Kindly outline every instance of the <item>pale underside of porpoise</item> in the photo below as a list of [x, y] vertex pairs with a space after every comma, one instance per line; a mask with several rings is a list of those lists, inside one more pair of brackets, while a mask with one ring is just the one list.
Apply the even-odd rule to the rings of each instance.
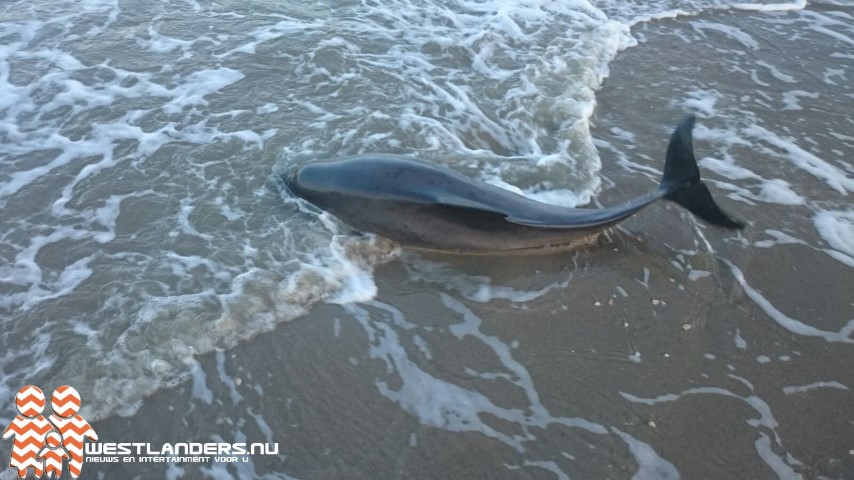
[[692, 148], [693, 115], [683, 121], [672, 135], [666, 157], [664, 173], [658, 188], [618, 206], [603, 208], [571, 208], [543, 203], [493, 185], [472, 179], [445, 167], [429, 164], [404, 156], [381, 154], [363, 155], [330, 162], [314, 163], [294, 168], [282, 175], [285, 187], [293, 194], [332, 214], [345, 224], [360, 232], [376, 234], [415, 248], [465, 253], [508, 252], [569, 245], [588, 240], [659, 199], [674, 201], [708, 223], [727, 228], [743, 228], [743, 224], [731, 218], [718, 207], [700, 176]]

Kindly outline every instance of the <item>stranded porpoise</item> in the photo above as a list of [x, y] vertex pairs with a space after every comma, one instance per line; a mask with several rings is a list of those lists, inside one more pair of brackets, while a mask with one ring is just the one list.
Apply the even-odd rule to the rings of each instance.
[[673, 133], [667, 151], [663, 175], [658, 188], [621, 205], [607, 208], [569, 208], [539, 202], [499, 187], [469, 178], [445, 167], [425, 163], [403, 156], [379, 154], [363, 155], [332, 162], [310, 164], [294, 168], [282, 175], [285, 186], [291, 193], [330, 213], [357, 231], [376, 234], [415, 248], [462, 253], [509, 252], [567, 245], [592, 237], [660, 199], [676, 202], [704, 221], [717, 226], [734, 229], [744, 228], [744, 224], [733, 219], [721, 210], [702, 181], [692, 147], [692, 131], [695, 121], [694, 116], [687, 116]]

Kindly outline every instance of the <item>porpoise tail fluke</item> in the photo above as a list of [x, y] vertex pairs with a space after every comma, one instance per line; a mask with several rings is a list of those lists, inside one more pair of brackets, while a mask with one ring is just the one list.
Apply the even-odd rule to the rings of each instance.
[[745, 224], [728, 216], [715, 202], [707, 186], [701, 180], [698, 166], [692, 149], [692, 131], [695, 121], [694, 115], [688, 115], [679, 125], [672, 135], [668, 146], [664, 171], [659, 188], [665, 194], [663, 198], [677, 203], [687, 209], [694, 215], [714, 225], [729, 228], [739, 229], [744, 228]]

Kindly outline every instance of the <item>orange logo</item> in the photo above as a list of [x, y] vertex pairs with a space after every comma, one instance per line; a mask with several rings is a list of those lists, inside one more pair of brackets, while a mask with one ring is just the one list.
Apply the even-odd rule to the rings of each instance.
[[19, 413], [3, 433], [3, 439], [14, 437], [11, 455], [10, 468], [16, 469], [19, 478], [26, 478], [28, 469], [32, 468], [36, 478], [60, 478], [65, 460], [66, 460], [69, 474], [74, 480], [80, 476], [83, 463], [83, 449], [85, 438], [95, 442], [98, 438], [92, 426], [78, 414], [81, 404], [80, 394], [73, 388], [67, 385], [56, 388], [51, 398], [52, 415], [47, 419], [42, 415], [46, 402], [44, 394], [37, 386], [28, 385], [20, 389], [16, 396], [16, 406]]

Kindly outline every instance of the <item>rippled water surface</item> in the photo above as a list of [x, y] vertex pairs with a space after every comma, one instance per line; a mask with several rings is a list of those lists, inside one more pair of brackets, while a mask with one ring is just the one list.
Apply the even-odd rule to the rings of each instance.
[[[854, 478], [854, 215], [850, 198], [854, 190], [854, 9], [848, 2], [602, 1], [361, 1], [297, 2], [41, 0], [0, 4], [0, 424], [9, 424], [19, 387], [72, 385], [83, 395], [83, 411], [105, 442], [276, 442], [279, 455], [249, 457], [239, 463], [87, 465], [84, 476], [156, 478]], [[750, 224], [741, 233], [707, 227], [674, 205], [656, 204], [581, 251], [519, 257], [456, 257], [411, 252], [381, 238], [356, 235], [331, 217], [281, 192], [276, 175], [289, 166], [371, 151], [411, 154], [544, 201], [563, 205], [614, 204], [656, 186], [668, 134], [685, 112], [699, 115], [694, 144], [703, 174], [723, 207]]]

